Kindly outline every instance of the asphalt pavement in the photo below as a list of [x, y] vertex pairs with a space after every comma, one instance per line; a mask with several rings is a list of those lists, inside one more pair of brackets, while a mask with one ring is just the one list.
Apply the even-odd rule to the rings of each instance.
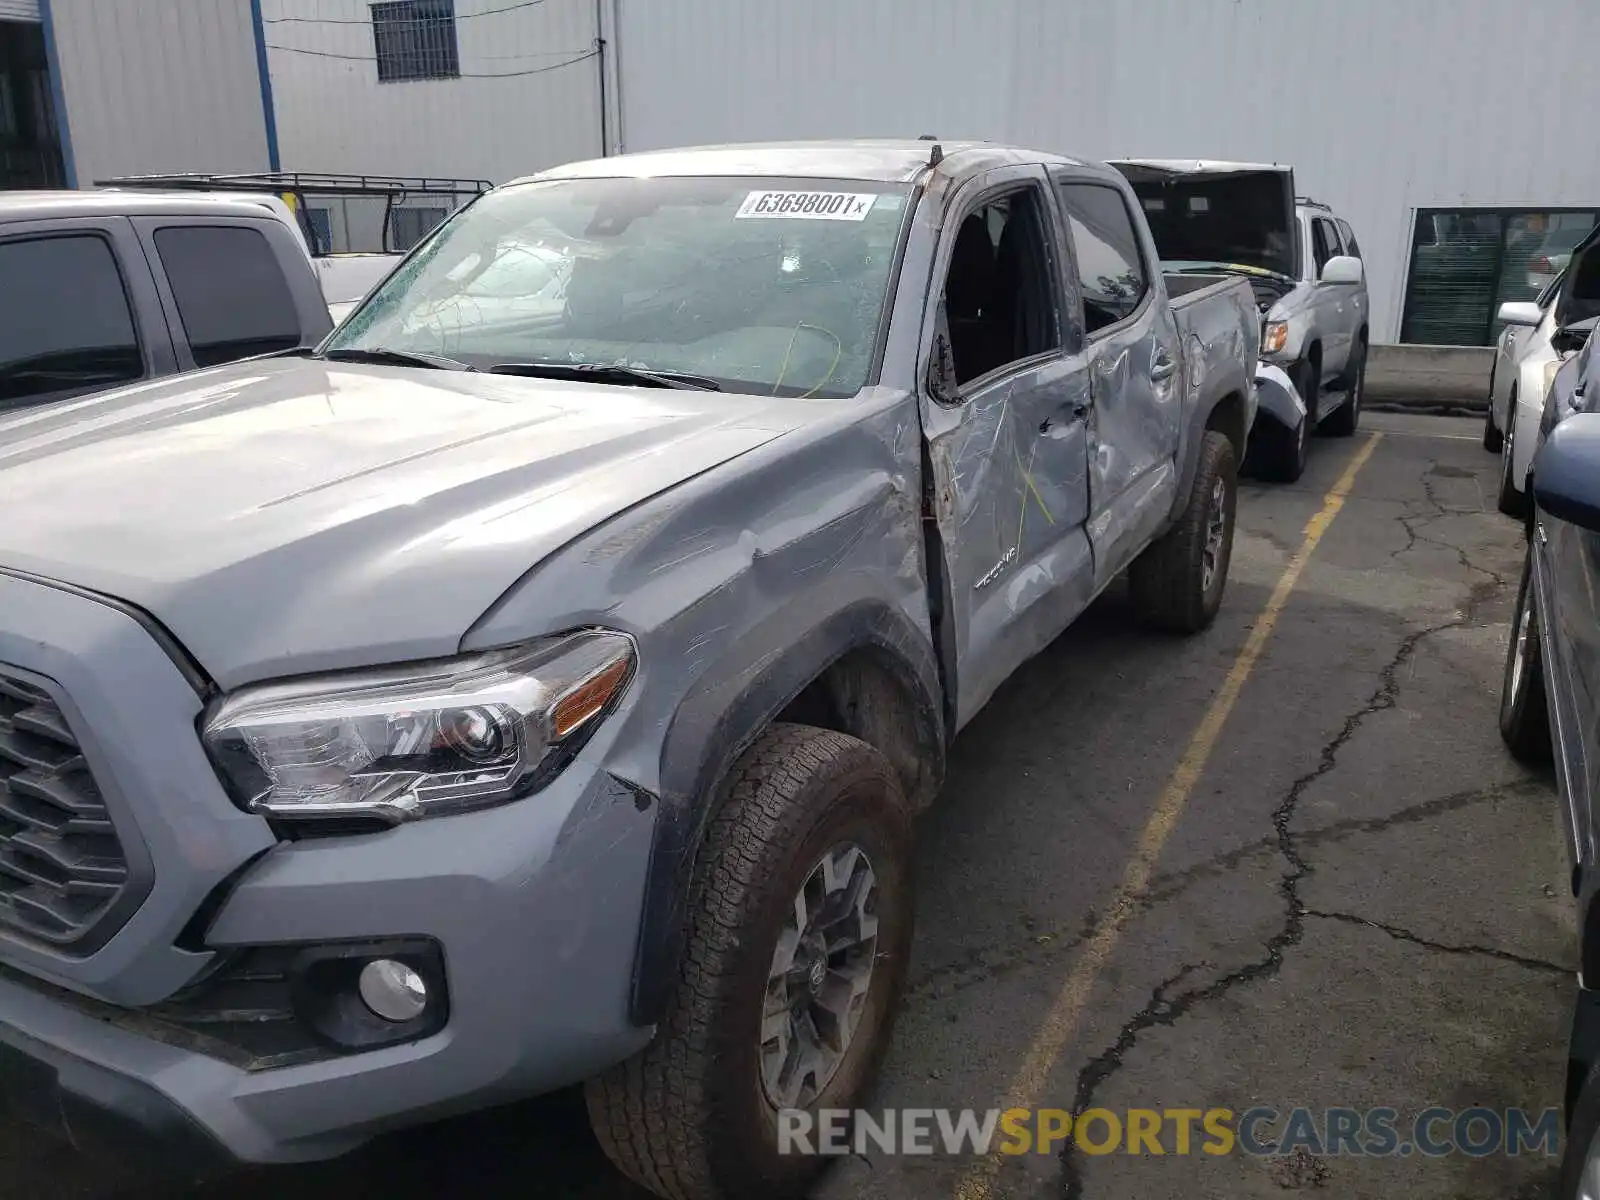
[[[1116, 589], [1005, 687], [955, 744], [946, 793], [922, 826], [917, 948], [906, 1005], [873, 1107], [1106, 1109], [1395, 1108], [1403, 1122], [1428, 1107], [1542, 1110], [1560, 1103], [1575, 947], [1552, 784], [1516, 767], [1494, 730], [1507, 621], [1523, 556], [1518, 528], [1492, 508], [1498, 460], [1480, 450], [1474, 421], [1368, 413], [1354, 439], [1318, 439], [1307, 474], [1296, 487], [1245, 484], [1225, 611], [1208, 634], [1185, 641], [1142, 631]], [[0, 1128], [0, 1198], [114, 1200], [498, 1196], [530, 1200], [642, 1200], [608, 1170], [570, 1094], [387, 1138], [338, 1163], [250, 1173], [197, 1186], [145, 1181], [14, 1128]], [[825, 1200], [1023, 1200], [1029, 1198], [1281, 1197], [1286, 1192], [1441, 1200], [1546, 1196], [1556, 1162], [1542, 1153], [1360, 1156], [1300, 1151], [1290, 1155], [1030, 1154], [1007, 1158], [866, 1155], [840, 1160], [818, 1193]]]

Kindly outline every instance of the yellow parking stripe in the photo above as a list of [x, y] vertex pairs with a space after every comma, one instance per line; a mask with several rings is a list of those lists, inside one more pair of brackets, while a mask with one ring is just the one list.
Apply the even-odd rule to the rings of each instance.
[[[1110, 905], [1061, 988], [1007, 1090], [1004, 1108], [1035, 1108], [1058, 1057], [1074, 1036], [1091, 990], [1137, 908], [1138, 901], [1148, 885], [1160, 855], [1208, 761], [1224, 725], [1280, 617], [1310, 557], [1349, 496], [1357, 476], [1384, 435], [1374, 432], [1359, 449], [1304, 529], [1302, 543], [1285, 568], [1222, 685], [1201, 720], [1145, 826]], [[1002, 1160], [993, 1154], [979, 1160], [962, 1178], [955, 1192], [956, 1200], [988, 1200]]]

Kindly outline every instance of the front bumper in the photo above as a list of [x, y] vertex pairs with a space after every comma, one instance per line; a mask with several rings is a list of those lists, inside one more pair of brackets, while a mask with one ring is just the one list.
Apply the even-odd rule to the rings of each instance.
[[231, 1161], [225, 1149], [185, 1112], [152, 1085], [119, 1075], [86, 1059], [0, 1026], [0, 1118], [19, 1120], [61, 1138], [82, 1149], [100, 1149], [124, 1161], [162, 1172], [196, 1173], [224, 1167]]
[[[20, 1108], [76, 1141], [176, 1144], [190, 1157], [279, 1162], [336, 1156], [383, 1130], [565, 1086], [590, 1076], [641, 1049], [653, 1032], [629, 1021], [628, 998], [657, 804], [596, 766], [607, 746], [603, 728], [578, 759], [540, 793], [498, 808], [426, 820], [378, 833], [280, 843], [263, 822], [229, 803], [194, 733], [200, 698], [137, 620], [96, 599], [0, 574], [0, 661], [48, 680], [62, 697], [124, 840], [145, 856], [152, 884], [138, 909], [93, 952], [72, 956], [0, 928], [0, 1096], [21, 1097]], [[205, 973], [220, 950], [425, 938], [441, 948], [449, 997], [448, 1024], [422, 1039], [354, 1053], [335, 1051], [283, 1065], [227, 1055], [157, 1019], [167, 1001]]]
[[586, 1078], [641, 1049], [652, 1033], [629, 1022], [627, 1000], [655, 806], [640, 812], [636, 792], [579, 763], [543, 792], [502, 809], [416, 823], [379, 835], [282, 845], [249, 870], [219, 912], [206, 943], [217, 948], [421, 935], [435, 939], [444, 950], [451, 1017], [442, 1031], [423, 1040], [283, 1067], [255, 1069], [194, 1048], [137, 1009], [115, 1009], [6, 972], [0, 979], [0, 1039], [9, 1078], [26, 1080], [27, 1108], [59, 1132], [62, 1112], [75, 1142], [83, 1142], [76, 1109], [101, 1113], [83, 1127], [135, 1132], [194, 1157], [259, 1162], [299, 1161], [340, 1155], [381, 1131], [559, 1088]]

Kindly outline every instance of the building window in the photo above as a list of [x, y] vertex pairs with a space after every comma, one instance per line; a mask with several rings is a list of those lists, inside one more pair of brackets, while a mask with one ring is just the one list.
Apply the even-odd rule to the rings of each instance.
[[391, 0], [371, 6], [378, 81], [385, 82], [456, 78], [460, 73], [454, 5], [454, 0]]
[[1573, 249], [1600, 220], [1600, 210], [1556, 209], [1422, 209], [1417, 212], [1403, 310], [1401, 342], [1446, 345], [1492, 345], [1499, 332], [1495, 316], [1501, 302], [1533, 300], [1563, 271]]

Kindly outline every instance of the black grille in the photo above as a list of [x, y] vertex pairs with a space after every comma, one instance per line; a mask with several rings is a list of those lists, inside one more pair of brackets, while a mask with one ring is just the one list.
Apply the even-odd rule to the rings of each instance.
[[57, 704], [43, 688], [15, 676], [0, 673], [0, 925], [56, 946], [71, 947], [87, 936], [127, 887], [129, 872], [123, 848], [75, 737]]

